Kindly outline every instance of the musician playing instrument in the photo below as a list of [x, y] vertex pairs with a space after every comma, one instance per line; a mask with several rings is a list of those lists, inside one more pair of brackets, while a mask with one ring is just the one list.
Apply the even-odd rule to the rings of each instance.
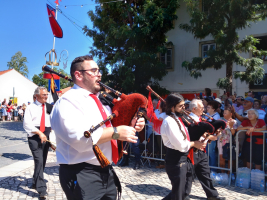
[[49, 135], [51, 131], [50, 118], [50, 114], [52, 110], [53, 106], [50, 104], [46, 103], [48, 96], [48, 90], [44, 87], [37, 87], [34, 93], [37, 99], [34, 103], [30, 104], [25, 111], [23, 126], [28, 135], [28, 139], [29, 147], [32, 153], [34, 160], [34, 171], [32, 184], [31, 188], [36, 189], [42, 199], [48, 195], [46, 191], [47, 189], [46, 182], [45, 182], [43, 173], [46, 163], [47, 156], [50, 144], [46, 141], [49, 139]]
[[[194, 154], [194, 165], [195, 173], [203, 188], [205, 192], [208, 199], [209, 200], [223, 200], [226, 198], [224, 197], [220, 197], [217, 191], [214, 187], [212, 183], [212, 181], [210, 177], [210, 169], [208, 161], [208, 157], [206, 153], [200, 150], [195, 153]], [[198, 122], [202, 121], [201, 118], [202, 113], [203, 115], [204, 106], [201, 100], [195, 99], [190, 102], [189, 107], [192, 113], [190, 115], [194, 120]], [[197, 140], [201, 137], [202, 133], [200, 135], [196, 132], [192, 133], [193, 132], [189, 132], [190, 138], [193, 141]], [[217, 140], [217, 136], [210, 136], [210, 140], [214, 141]], [[189, 193], [185, 194], [189, 196]]]
[[118, 159], [117, 139], [135, 144], [138, 138], [134, 135], [136, 131], [141, 131], [145, 124], [143, 118], [139, 118], [136, 123], [136, 118], [132, 120], [132, 126], [135, 124], [134, 128], [130, 126], [121, 126], [113, 127], [109, 120], [103, 125], [92, 133], [91, 137], [87, 138], [84, 137], [84, 131], [89, 129], [93, 126], [106, 119], [111, 113], [110, 107], [102, 104], [98, 98], [100, 87], [99, 82], [102, 76], [96, 63], [90, 56], [82, 56], [74, 59], [71, 65], [71, 75], [75, 86], [61, 97], [54, 106], [51, 118], [51, 128], [55, 131], [57, 142], [57, 160], [60, 165], [59, 172], [60, 183], [68, 199], [108, 199], [115, 200], [118, 196], [120, 200], [120, 194], [116, 192], [121, 190], [121, 186], [118, 178], [111, 165], [103, 168], [100, 165], [92, 149], [92, 143], [97, 144], [109, 161], [116, 163]]
[[[203, 148], [206, 146], [204, 143], [197, 141], [190, 141], [189, 135], [187, 129], [182, 121], [181, 117], [183, 114], [183, 109], [185, 109], [185, 103], [183, 97], [179, 94], [170, 94], [166, 99], [166, 114], [168, 115], [163, 121], [161, 128], [161, 133], [163, 142], [166, 147], [166, 155], [165, 159], [166, 165], [166, 171], [171, 182], [172, 186], [172, 191], [162, 200], [184, 200], [186, 193], [190, 194], [193, 176], [192, 171], [192, 164], [188, 157], [187, 159], [189, 148], [194, 147], [198, 149]], [[184, 184], [187, 182], [189, 184]]]

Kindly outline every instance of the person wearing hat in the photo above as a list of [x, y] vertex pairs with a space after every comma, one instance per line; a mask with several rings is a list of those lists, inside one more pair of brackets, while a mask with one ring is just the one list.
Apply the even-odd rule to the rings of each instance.
[[[252, 97], [248, 97], [244, 99], [244, 101], [243, 105], [244, 109], [242, 109], [237, 112], [236, 113], [235, 108], [236, 107], [232, 106], [232, 112], [235, 114], [237, 122], [238, 122], [238, 126], [240, 126], [242, 122], [246, 119], [248, 119], [247, 117], [247, 113], [249, 109], [253, 108], [254, 100]], [[244, 133], [246, 132], [242, 132], [240, 133], [238, 138], [239, 142], [239, 151], [242, 152], [242, 149], [246, 134]]]
[[218, 107], [216, 111], [218, 114], [219, 112], [220, 117], [223, 117], [224, 110], [222, 104], [222, 102], [220, 98], [215, 98], [214, 102], [215, 100], [218, 104]]

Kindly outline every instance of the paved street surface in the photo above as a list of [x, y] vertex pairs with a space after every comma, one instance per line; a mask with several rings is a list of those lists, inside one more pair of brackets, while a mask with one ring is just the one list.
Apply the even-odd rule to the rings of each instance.
[[24, 130], [22, 124], [22, 122], [0, 122], [0, 167], [6, 166], [11, 164], [20, 160], [23, 160], [32, 156], [31, 152], [28, 145], [27, 134]]
[[[131, 160], [130, 166], [121, 168], [116, 166], [114, 168], [121, 181], [122, 187], [123, 188], [122, 195], [123, 200], [151, 199], [156, 200], [161, 199], [169, 193], [171, 188], [170, 182], [164, 169], [157, 169], [152, 165], [151, 169], [146, 166], [136, 170], [132, 170], [133, 164]], [[16, 172], [4, 179], [0, 181], [0, 200], [4, 199], [8, 200], [9, 199], [38, 199], [39, 196], [35, 190], [28, 188], [31, 184], [33, 171], [33, 164], [32, 166]], [[48, 192], [49, 195], [47, 199], [60, 200], [66, 198], [60, 186], [58, 174], [59, 167], [56, 163], [56, 157], [54, 152], [49, 152], [47, 164], [45, 170], [45, 179], [47, 180]], [[225, 199], [236, 200], [247, 199], [251, 200], [256, 199], [260, 200], [267, 199], [267, 192], [262, 193], [249, 189], [245, 189], [226, 186], [224, 187], [220, 186], [216, 186], [221, 196], [227, 197]], [[202, 188], [199, 182], [196, 180], [193, 184], [192, 191], [190, 195], [190, 199], [206, 199]], [[4, 130], [2, 125], [0, 131]]]

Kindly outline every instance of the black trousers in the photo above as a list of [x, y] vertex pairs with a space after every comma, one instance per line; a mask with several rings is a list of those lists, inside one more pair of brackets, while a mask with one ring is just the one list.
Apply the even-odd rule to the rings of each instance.
[[[44, 179], [44, 175], [43, 174], [47, 158], [47, 156], [50, 144], [48, 142], [42, 143], [38, 135], [35, 135], [31, 137], [28, 137], [28, 143], [33, 156], [34, 162], [34, 170], [33, 179], [32, 183], [36, 185], [36, 189], [38, 193], [40, 193], [46, 191], [47, 189], [46, 183]], [[46, 137], [49, 139], [49, 136]]]
[[104, 168], [86, 163], [81, 163], [72, 165], [61, 164], [59, 170], [59, 177], [61, 186], [66, 195], [68, 200], [117, 200], [117, 188], [119, 192], [119, 198], [120, 200], [121, 186], [119, 180], [115, 172], [112, 167], [113, 166], [108, 166]]
[[168, 176], [171, 181], [172, 187], [172, 191], [162, 200], [183, 200], [186, 196], [188, 194], [191, 192], [191, 188], [193, 179], [192, 168], [193, 167], [191, 162], [189, 161], [185, 162], [181, 162], [176, 165], [169, 165], [167, 164], [165, 165]]
[[[202, 151], [198, 151], [197, 153], [194, 153], [194, 170], [197, 177], [201, 184], [203, 189], [205, 192], [207, 197], [215, 197], [219, 195], [217, 191], [214, 187], [212, 183], [212, 179], [210, 177], [210, 168], [208, 162], [208, 157], [206, 153]], [[189, 194], [190, 193], [186, 194], [189, 195]]]

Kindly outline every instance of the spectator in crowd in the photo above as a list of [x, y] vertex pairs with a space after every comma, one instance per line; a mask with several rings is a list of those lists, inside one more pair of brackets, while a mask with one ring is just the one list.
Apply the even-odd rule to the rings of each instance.
[[208, 112], [207, 111], [207, 106], [209, 101], [210, 103], [211, 99], [209, 98], [204, 98], [206, 99], [202, 99], [202, 102], [204, 106], [204, 113]]
[[18, 107], [16, 102], [13, 107], [14, 119], [14, 121], [18, 121]]
[[8, 104], [7, 107], [7, 121], [11, 121], [12, 113], [13, 103], [12, 105], [12, 100], [10, 99]]
[[185, 110], [189, 111], [189, 107], [190, 101], [189, 100], [185, 100]]
[[18, 111], [18, 116], [20, 121], [23, 121], [23, 117], [24, 113], [22, 107], [23, 106], [19, 106]]
[[259, 119], [263, 119], [264, 121], [266, 113], [261, 107], [261, 101], [259, 100], [255, 100], [254, 98], [254, 103], [253, 107], [256, 111], [257, 109], [257, 111], [259, 115], [258, 119], [259, 117]]
[[2, 115], [3, 121], [5, 121], [7, 116], [7, 106], [6, 97], [2, 103]]
[[[208, 155], [209, 155], [209, 162], [210, 166], [217, 166], [218, 164], [217, 160], [216, 145], [217, 142], [215, 141], [211, 141], [211, 143], [206, 147]], [[207, 107], [207, 115], [211, 117], [215, 120], [221, 119], [220, 118], [220, 116], [218, 112], [215, 111], [218, 109], [218, 105], [217, 101], [209, 101]], [[209, 118], [208, 121], [211, 121]]]
[[[257, 110], [253, 109], [249, 109], [247, 113], [248, 115], [248, 119], [244, 120], [241, 124], [237, 129], [238, 131], [241, 130], [246, 130], [245, 135], [246, 133], [246, 138], [242, 152], [242, 156], [244, 156], [247, 162], [247, 167], [250, 168], [250, 162], [256, 163], [255, 164], [255, 168], [260, 170], [261, 168], [262, 161], [263, 157], [263, 133], [256, 131], [264, 131], [266, 130], [266, 126], [264, 120], [260, 119]], [[253, 148], [252, 155], [252, 161], [250, 161], [250, 142], [252, 142], [252, 150]], [[252, 133], [252, 141], [250, 141], [250, 136]]]
[[[155, 138], [158, 148], [159, 150], [160, 148], [160, 152], [159, 152], [161, 155], [161, 147], [162, 149], [162, 154], [165, 154], [166, 153], [164, 145], [162, 141], [161, 134], [155, 131]], [[165, 112], [166, 108], [166, 104], [163, 102], [161, 102], [159, 107], [159, 111], [160, 111], [157, 115], [156, 113], [157, 118], [161, 121], [163, 121], [167, 116]], [[161, 169], [165, 167], [164, 163], [157, 165], [157, 168], [160, 168]]]
[[22, 104], [23, 116], [27, 107], [25, 103]]
[[29, 105], [32, 103], [28, 102], [28, 106]]
[[250, 91], [247, 93], [248, 98], [249, 97], [250, 97], [254, 98], [255, 94], [254, 96], [254, 92]]
[[[221, 135], [219, 139], [218, 138], [217, 143], [219, 154], [220, 167], [225, 167], [225, 160], [223, 157], [223, 146], [229, 143], [230, 143], [230, 137], [233, 137], [235, 134], [237, 127], [237, 122], [234, 118], [233, 120], [233, 115], [231, 111], [231, 106], [226, 106], [223, 114], [223, 118], [222, 119], [227, 123], [227, 127], [225, 128], [229, 128], [231, 132], [231, 136], [230, 133], [228, 131], [224, 130], [223, 130]], [[230, 162], [228, 162], [228, 168], [230, 168]], [[234, 140], [232, 140], [233, 142], [234, 144]]]
[[209, 101], [215, 100], [214, 99], [212, 95], [211, 90], [210, 88], [205, 88], [204, 90], [204, 94], [206, 99], [209, 99]]
[[[237, 113], [232, 105], [232, 112], [235, 114], [237, 122], [239, 127], [241, 123], [246, 119], [247, 119], [247, 114], [248, 110], [253, 108], [254, 100], [252, 97], [248, 97], [246, 98], [245, 99], [243, 105], [244, 109], [240, 109]], [[246, 132], [243, 132], [239, 133], [238, 142], [239, 140], [239, 151], [242, 152], [242, 149], [246, 134], [244, 133]]]
[[218, 107], [216, 111], [217, 112], [219, 113], [220, 117], [223, 117], [224, 109], [223, 105], [222, 107], [222, 102], [220, 98], [216, 98], [215, 100], [218, 104]]
[[231, 104], [234, 106], [236, 112], [237, 112], [242, 109], [244, 109], [243, 104], [244, 98], [242, 96], [238, 96], [236, 99], [235, 103]]
[[266, 114], [267, 112], [267, 95], [263, 95], [265, 96], [262, 96], [262, 98], [261, 102], [262, 100], [261, 104], [261, 108], [265, 110]]

